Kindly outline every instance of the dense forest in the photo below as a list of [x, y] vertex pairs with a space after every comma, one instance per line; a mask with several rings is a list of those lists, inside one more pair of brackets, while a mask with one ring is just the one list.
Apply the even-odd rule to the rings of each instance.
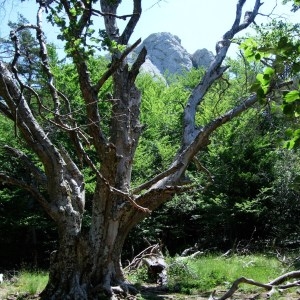
[[[51, 253], [58, 248], [64, 234], [60, 230], [62, 224], [52, 208], [50, 175], [51, 163], [42, 155], [49, 150], [45, 144], [42, 151], [35, 146], [33, 140], [41, 142], [25, 118], [20, 103], [26, 102], [34, 119], [41, 125], [45, 134], [44, 140], [50, 139], [58, 150], [58, 154], [67, 166], [72, 159], [82, 174], [85, 191], [85, 206], [82, 212], [81, 233], [89, 232], [94, 223], [95, 191], [107, 188], [107, 182], [118, 175], [107, 173], [107, 180], [102, 177], [109, 165], [117, 165], [122, 155], [130, 155], [130, 159], [119, 165], [132, 164], [130, 175], [130, 188], [144, 197], [135, 209], [146, 207], [151, 200], [143, 196], [153, 191], [144, 183], [164, 172], [164, 176], [152, 182], [154, 187], [164, 178], [176, 174], [181, 165], [174, 165], [174, 159], [184, 152], [187, 143], [183, 139], [183, 124], [189, 102], [199, 85], [207, 76], [207, 70], [197, 69], [178, 75], [170, 75], [167, 82], [147, 74], [139, 74], [135, 69], [142, 63], [134, 62], [127, 80], [134, 76], [136, 88], [141, 92], [139, 143], [119, 154], [108, 163], [100, 158], [101, 151], [107, 153], [106, 159], [112, 157], [114, 149], [108, 142], [105, 146], [95, 141], [97, 133], [101, 142], [106, 137], [117, 146], [119, 136], [114, 138], [113, 125], [123, 134], [122, 126], [118, 127], [112, 116], [125, 108], [114, 108], [114, 99], [118, 97], [118, 79], [115, 75], [125, 60], [128, 51], [120, 41], [127, 42], [122, 34], [119, 40], [113, 40], [107, 27], [107, 33], [102, 32], [104, 48], [109, 49], [113, 58], [113, 62], [89, 45], [80, 47], [70, 36], [77, 30], [82, 34], [81, 23], [87, 17], [84, 10], [54, 1], [49, 4], [49, 20], [61, 28], [69, 59], [60, 59], [54, 44], [44, 44], [33, 33], [40, 34], [38, 26], [22, 26], [28, 22], [22, 15], [16, 23], [10, 22], [12, 40], [0, 40], [2, 61], [11, 66], [12, 76], [20, 90], [19, 99], [12, 104], [13, 88], [3, 79], [6, 71], [2, 65], [0, 97], [0, 180], [0, 270], [27, 267], [49, 268]], [[163, 196], [160, 208], [138, 218], [124, 243], [122, 254], [122, 266], [150, 243], [161, 243], [165, 252], [173, 256], [194, 245], [201, 251], [224, 253], [229, 250], [247, 252], [282, 251], [299, 249], [300, 208], [299, 103], [299, 72], [300, 26], [278, 20], [274, 20], [261, 26], [251, 25], [256, 33], [244, 38], [229, 37], [233, 43], [239, 44], [241, 50], [235, 59], [223, 57], [218, 69], [220, 73], [209, 85], [195, 111], [195, 128], [205, 128], [210, 121], [229, 115], [232, 109], [241, 105], [241, 100], [257, 96], [257, 101], [241, 114], [215, 129], [198, 151], [193, 154], [175, 182], [174, 189], [170, 189], [168, 184], [160, 187], [173, 196]], [[97, 108], [101, 113], [101, 119], [88, 110], [95, 104], [83, 82], [88, 73], [86, 81], [96, 83], [93, 88], [97, 87]], [[126, 184], [115, 178], [116, 184], [109, 190], [115, 193], [112, 199], [121, 206], [119, 196], [127, 200]], [[104, 9], [110, 9], [114, 15], [115, 1], [101, 1]], [[69, 28], [60, 16], [62, 9], [66, 10], [70, 19]], [[88, 128], [97, 121], [102, 130], [95, 134], [96, 128]], [[135, 88], [129, 87], [131, 95], [135, 99]], [[293, 9], [297, 14], [298, 2], [294, 1]], [[85, 33], [85, 38], [92, 38], [92, 34]], [[216, 62], [223, 53], [216, 53]], [[85, 6], [89, 8], [89, 1], [83, 1]], [[123, 135], [136, 134], [129, 131]], [[137, 10], [139, 1], [134, 2]], [[85, 112], [87, 106], [88, 120]]]

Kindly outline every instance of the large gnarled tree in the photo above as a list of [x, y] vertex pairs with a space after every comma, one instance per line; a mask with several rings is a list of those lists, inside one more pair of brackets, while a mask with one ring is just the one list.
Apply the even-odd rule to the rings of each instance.
[[[208, 145], [210, 136], [215, 130], [253, 105], [257, 100], [256, 95], [241, 100], [238, 106], [210, 121], [203, 127], [198, 127], [196, 123], [197, 110], [209, 88], [229, 67], [222, 65], [233, 37], [252, 23], [262, 3], [256, 0], [251, 13], [245, 19], [242, 11], [246, 0], [237, 1], [235, 19], [232, 26], [217, 44], [215, 58], [188, 100], [183, 113], [181, 146], [168, 169], [138, 187], [132, 188], [131, 177], [134, 158], [142, 128], [139, 122], [141, 101], [141, 94], [134, 83], [147, 54], [146, 49], [142, 49], [132, 66], [127, 65], [127, 55], [140, 43], [127, 44], [142, 13], [142, 0], [132, 0], [134, 10], [126, 16], [118, 16], [119, 0], [79, 1], [75, 0], [47, 1], [38, 2], [37, 24], [24, 24], [10, 33], [15, 47], [14, 57], [10, 63], [0, 61], [0, 109], [3, 115], [15, 123], [13, 127], [23, 139], [34, 156], [29, 156], [19, 150], [9, 146], [4, 147], [9, 155], [16, 157], [28, 171], [32, 180], [26, 181], [12, 176], [6, 172], [0, 172], [0, 181], [27, 189], [37, 199], [43, 208], [55, 222], [59, 233], [59, 249], [51, 254], [49, 282], [42, 295], [45, 299], [97, 299], [103, 290], [107, 295], [113, 295], [114, 291], [113, 286], [119, 285], [125, 290], [127, 286], [120, 262], [123, 244], [130, 230], [153, 210], [172, 198], [174, 194], [186, 191], [192, 186], [180, 185], [181, 179], [188, 166], [198, 153]], [[76, 68], [81, 93], [85, 108], [85, 124], [81, 122], [73, 105], [73, 98], [64, 96], [64, 91], [57, 88], [50, 64], [42, 26], [42, 15], [46, 12], [61, 30], [61, 38], [65, 41], [68, 54]], [[40, 61], [43, 68], [43, 80], [47, 82], [47, 92], [25, 82], [24, 77], [18, 74], [18, 66], [21, 56], [18, 34], [25, 29], [35, 30], [40, 52]], [[104, 73], [94, 82], [91, 78], [88, 65], [88, 59], [96, 45], [88, 45], [91, 34], [92, 20], [104, 18], [105, 30], [100, 32], [111, 52], [111, 62]], [[88, 232], [82, 230], [82, 222], [85, 209], [85, 181], [80, 161], [95, 174], [96, 184], [93, 197], [91, 222]], [[100, 94], [104, 84], [111, 77], [113, 82], [113, 94], [110, 101], [110, 119], [104, 130], [102, 112], [99, 108], [102, 100]], [[64, 133], [73, 144], [73, 152], [67, 152], [56, 139], [55, 131]], [[121, 33], [117, 23], [119, 18], [127, 19], [125, 29]], [[39, 109], [32, 110], [32, 101], [38, 104]]]

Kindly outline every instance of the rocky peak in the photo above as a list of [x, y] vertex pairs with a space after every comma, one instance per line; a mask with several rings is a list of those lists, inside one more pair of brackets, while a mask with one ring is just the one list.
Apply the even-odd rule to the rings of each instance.
[[152, 34], [144, 40], [140, 47], [145, 46], [147, 50], [147, 56], [150, 61], [155, 65], [162, 75], [164, 75], [168, 73], [173, 74], [179, 74], [192, 68], [192, 62], [191, 57], [187, 51], [182, 47], [180, 39], [176, 36], [165, 32], [160, 33], [156, 33]]
[[194, 67], [197, 68], [202, 67], [206, 69], [208, 68], [214, 57], [213, 53], [204, 48], [205, 49], [198, 49], [192, 56], [192, 62]]
[[178, 36], [166, 32], [152, 34], [145, 39], [141, 45], [137, 48], [135, 52], [138, 53], [144, 45], [147, 50], [147, 56], [146, 61], [142, 67], [143, 71], [150, 73], [155, 76], [164, 76], [170, 74], [180, 74], [185, 71], [189, 71], [194, 67], [202, 67], [207, 68], [213, 59], [213, 53], [205, 49], [198, 50], [192, 55], [187, 52], [185, 48], [181, 45], [181, 41]]

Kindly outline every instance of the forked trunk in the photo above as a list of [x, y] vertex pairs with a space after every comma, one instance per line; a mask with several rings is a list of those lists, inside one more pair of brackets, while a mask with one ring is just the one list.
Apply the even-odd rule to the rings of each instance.
[[68, 251], [58, 251], [51, 254], [51, 264], [49, 277], [49, 281], [46, 288], [41, 295], [43, 299], [73, 299], [71, 300], [99, 299], [105, 296], [109, 297], [113, 295], [112, 286], [124, 286], [125, 281], [120, 264], [121, 248], [119, 245], [115, 245], [114, 250], [102, 254], [97, 266], [93, 265], [90, 258], [93, 256], [92, 249], [84, 242], [78, 241], [72, 245], [69, 245]]
[[137, 213], [130, 207], [122, 212], [117, 218], [113, 218], [113, 214], [99, 213], [103, 204], [109, 205], [114, 201], [105, 201], [102, 197], [101, 201], [94, 201], [100, 206], [95, 205], [90, 232], [85, 234], [81, 232], [77, 235], [72, 234], [73, 229], [61, 226], [59, 228], [60, 239], [59, 242], [59, 249], [51, 254], [49, 281], [45, 289], [41, 295], [43, 299], [59, 300], [64, 299], [80, 300], [89, 299], [99, 299], [105, 297], [110, 297], [114, 294], [113, 286], [118, 286], [118, 292], [122, 291], [126, 292], [130, 286], [127, 285], [123, 273], [121, 263], [121, 254], [124, 242], [127, 236], [129, 231], [137, 221], [133, 216]]

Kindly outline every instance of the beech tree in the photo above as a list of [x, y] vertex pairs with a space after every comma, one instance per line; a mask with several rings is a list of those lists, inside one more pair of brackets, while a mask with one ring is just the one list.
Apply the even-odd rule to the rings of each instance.
[[[253, 94], [240, 100], [236, 106], [201, 126], [197, 124], [198, 109], [211, 85], [222, 76], [230, 66], [222, 65], [232, 41], [236, 34], [247, 28], [254, 20], [262, 4], [260, 0], [254, 1], [252, 12], [242, 12], [247, 0], [237, 0], [235, 18], [232, 25], [217, 43], [215, 58], [183, 106], [182, 133], [181, 144], [169, 167], [139, 186], [132, 186], [131, 178], [136, 150], [144, 127], [139, 121], [142, 96], [134, 83], [148, 51], [144, 47], [129, 67], [127, 55], [134, 50], [142, 40], [129, 44], [129, 40], [142, 14], [142, 0], [132, 0], [132, 12], [125, 15], [117, 15], [121, 0], [68, 0], [54, 1], [37, 1], [37, 24], [23, 24], [12, 30], [10, 36], [14, 46], [14, 54], [11, 61], [0, 60], [0, 108], [2, 115], [11, 121], [12, 129], [25, 145], [23, 149], [11, 146], [9, 139], [3, 150], [26, 170], [26, 175], [5, 170], [0, 173], [0, 182], [25, 189], [37, 200], [56, 225], [59, 236], [59, 248], [51, 254], [49, 281], [41, 296], [45, 299], [99, 299], [103, 292], [110, 297], [121, 289], [125, 292], [131, 289], [123, 274], [120, 260], [123, 244], [130, 230], [163, 203], [171, 199], [174, 195], [195, 188], [202, 189], [192, 184], [183, 184], [184, 172], [193, 161], [200, 171], [206, 171], [195, 157], [208, 145], [211, 134], [221, 126], [237, 116], [257, 102], [257, 95]], [[44, 13], [48, 15], [48, 20], [60, 29], [59, 38], [64, 41], [66, 53], [71, 60], [79, 83], [82, 104], [79, 108], [73, 97], [60, 88], [54, 75], [42, 21]], [[18, 66], [28, 51], [22, 51], [19, 38], [21, 32], [28, 29], [35, 31], [42, 70], [29, 77], [20, 72]], [[111, 62], [96, 80], [91, 79], [88, 60], [103, 46], [111, 52]], [[92, 202], [92, 213], [89, 228], [82, 228], [85, 210], [85, 181], [84, 172], [87, 168], [95, 176], [95, 187]], [[107, 97], [103, 97], [103, 88], [107, 80], [112, 80], [113, 94]], [[104, 20], [105, 27], [96, 32], [92, 24], [99, 19]], [[61, 136], [68, 140], [72, 147], [62, 147]], [[122, 31], [118, 26], [118, 19], [126, 20], [126, 25]], [[106, 117], [103, 118], [102, 104], [106, 103]], [[269, 95], [274, 88], [271, 84], [264, 94]], [[30, 64], [30, 55], [26, 60]]]

